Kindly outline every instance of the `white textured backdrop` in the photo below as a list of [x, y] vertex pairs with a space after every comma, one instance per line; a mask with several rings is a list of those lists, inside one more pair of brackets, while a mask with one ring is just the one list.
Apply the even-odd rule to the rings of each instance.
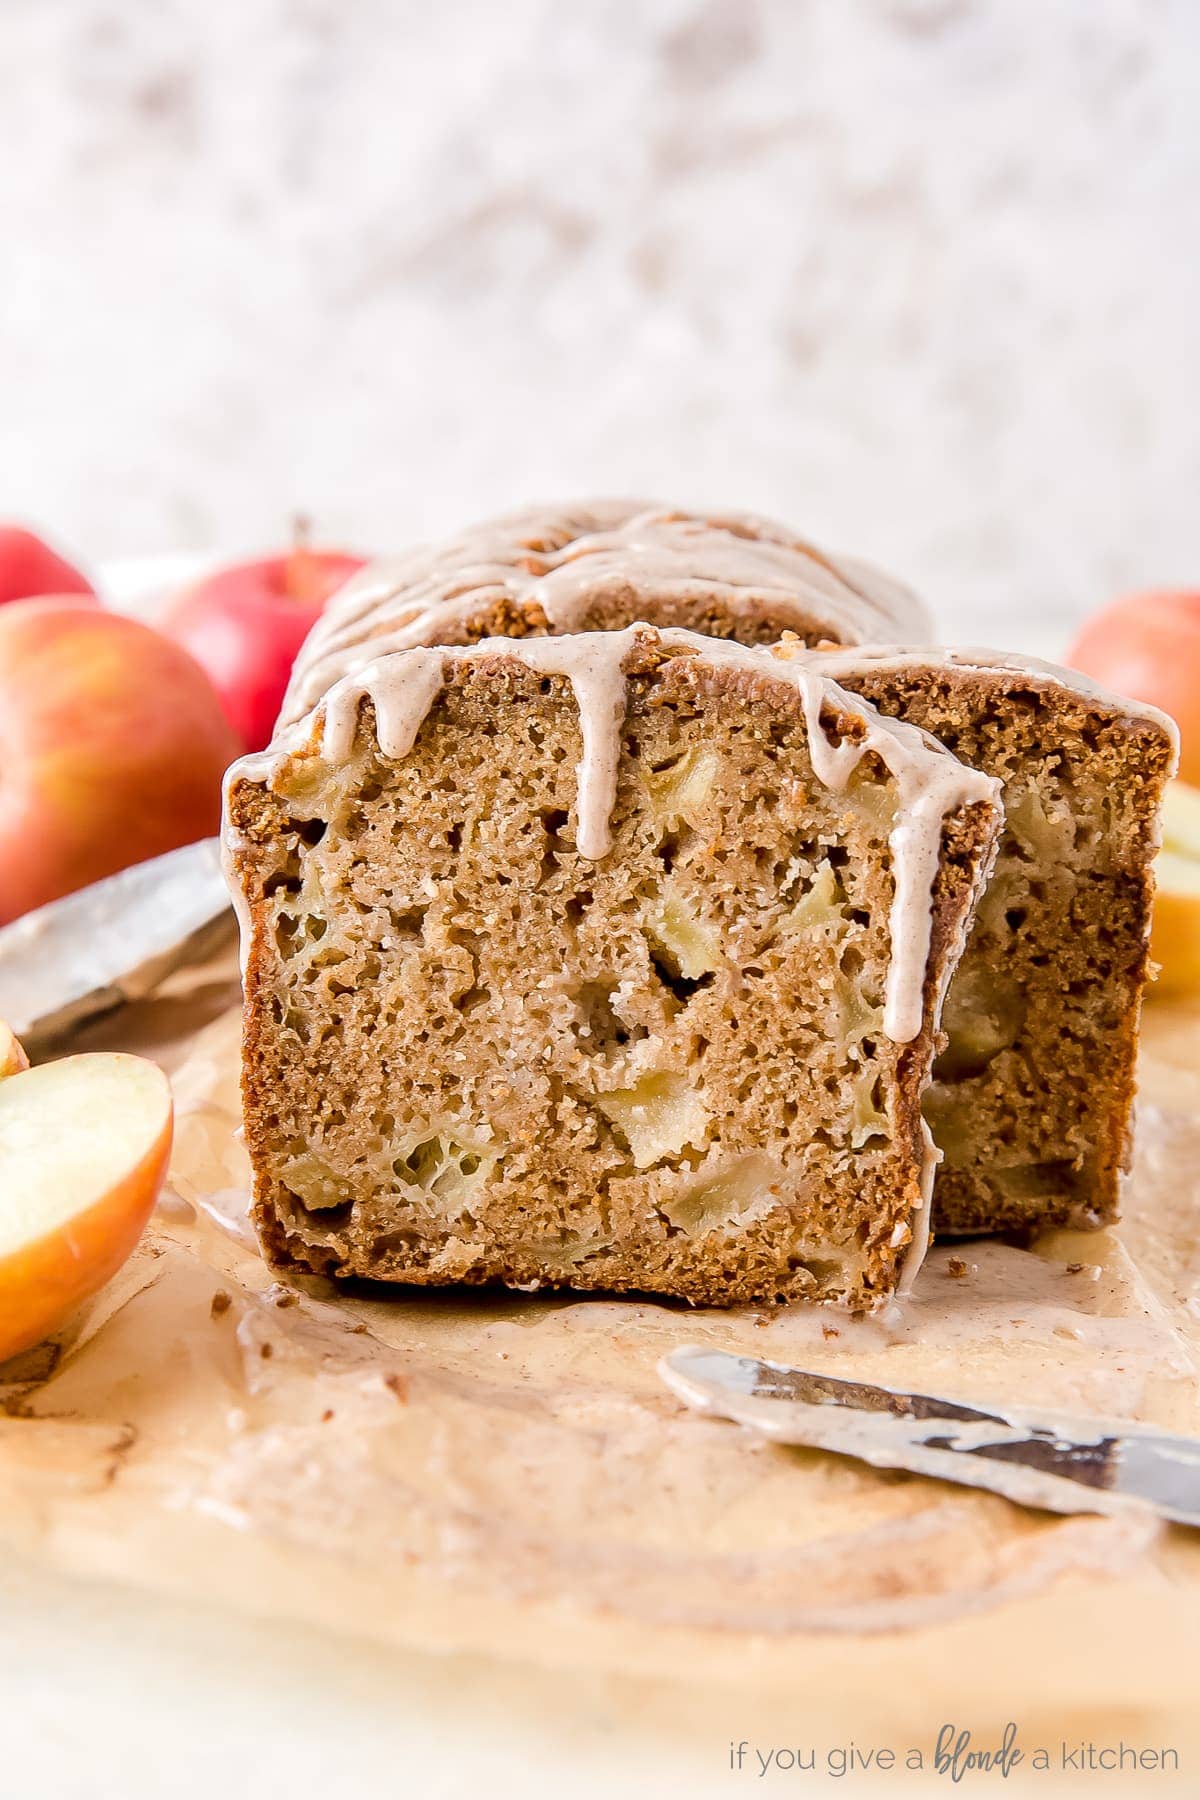
[[92, 557], [172, 548], [235, 549], [278, 539], [295, 508], [315, 512], [322, 535], [384, 548], [528, 497], [613, 489], [771, 509], [832, 543], [874, 555], [929, 591], [945, 621], [1005, 641], [1055, 628], [1125, 584], [1200, 577], [1196, 501], [1200, 480], [1200, 6], [1189, 0], [193, 0], [0, 0], [0, 515], [31, 517]]

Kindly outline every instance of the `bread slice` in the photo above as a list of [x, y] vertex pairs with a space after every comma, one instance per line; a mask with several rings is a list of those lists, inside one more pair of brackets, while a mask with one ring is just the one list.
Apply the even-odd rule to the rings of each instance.
[[886, 714], [918, 724], [966, 761], [1003, 782], [1006, 820], [999, 856], [943, 1012], [947, 1043], [938, 1058], [925, 1112], [945, 1160], [937, 1175], [933, 1223], [940, 1233], [1105, 1224], [1119, 1215], [1120, 1177], [1129, 1160], [1138, 1024], [1145, 981], [1160, 803], [1178, 748], [1174, 724], [1156, 709], [1125, 700], [1062, 668], [988, 651], [899, 650], [883, 646], [817, 656], [817, 665]]
[[772, 643], [789, 630], [806, 643], [919, 642], [929, 633], [928, 615], [912, 592], [855, 559], [825, 553], [787, 527], [749, 513], [695, 514], [634, 500], [591, 500], [560, 508], [533, 508], [474, 527], [453, 539], [368, 568], [333, 599], [300, 654], [282, 715], [285, 724], [305, 716], [334, 682], [385, 652], [427, 644], [465, 645], [490, 636], [516, 637], [620, 629], [642, 620], [747, 642]]
[[246, 971], [244, 1102], [259, 1234], [275, 1265], [409, 1283], [485, 1282], [651, 1292], [714, 1304], [814, 1298], [870, 1307], [916, 1267], [927, 1231], [930, 1148], [922, 1114], [942, 997], [1000, 829], [996, 784], [798, 663], [684, 632], [634, 629], [394, 653], [336, 685], [311, 719], [265, 755], [234, 766], [227, 788], [227, 855], [243, 918]]

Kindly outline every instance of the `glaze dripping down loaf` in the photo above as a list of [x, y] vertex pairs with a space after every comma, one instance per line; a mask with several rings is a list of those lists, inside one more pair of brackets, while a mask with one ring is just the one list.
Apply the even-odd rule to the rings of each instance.
[[939, 1005], [989, 865], [1001, 819], [995, 783], [795, 660], [677, 630], [636, 628], [393, 652], [347, 675], [265, 756], [234, 766], [227, 789], [227, 846], [246, 947], [245, 1115], [261, 1241], [276, 1265], [413, 1282], [488, 1281], [662, 1293], [714, 1304], [810, 1297], [873, 1306], [917, 1267], [927, 1232], [932, 1153], [920, 1110], [935, 1049]]
[[367, 568], [336, 596], [300, 654], [283, 711], [284, 723], [303, 717], [335, 681], [388, 651], [428, 644], [462, 645], [490, 636], [523, 636], [624, 628], [640, 620], [751, 642], [774, 642], [789, 630], [807, 643], [918, 642], [928, 633], [928, 616], [913, 593], [856, 559], [825, 553], [784, 526], [750, 513], [697, 514], [634, 500], [592, 500], [557, 509], [533, 508], [477, 526], [458, 537]]

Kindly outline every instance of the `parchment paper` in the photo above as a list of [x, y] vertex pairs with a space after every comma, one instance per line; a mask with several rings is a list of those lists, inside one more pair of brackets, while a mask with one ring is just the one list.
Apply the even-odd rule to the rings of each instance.
[[236, 980], [227, 961], [193, 973], [82, 1040], [145, 1049], [173, 1072], [178, 1128], [169, 1189], [134, 1260], [56, 1341], [0, 1369], [0, 1543], [62, 1569], [411, 1646], [632, 1673], [834, 1706], [854, 1695], [862, 1728], [932, 1724], [954, 1707], [988, 1720], [1093, 1718], [1192, 1743], [1200, 1629], [1200, 1546], [1186, 1534], [1133, 1519], [1050, 1518], [983, 1494], [758, 1442], [736, 1427], [687, 1412], [658, 1384], [653, 1365], [675, 1343], [701, 1342], [975, 1400], [1008, 1398], [1117, 1413], [1200, 1434], [1200, 1010], [1152, 1009], [1144, 1043], [1138, 1157], [1122, 1227], [1102, 1234], [1053, 1234], [1029, 1249], [992, 1241], [936, 1248], [900, 1327], [813, 1310], [727, 1313], [604, 1299], [283, 1286], [264, 1268], [245, 1224], [246, 1164], [238, 1138]]

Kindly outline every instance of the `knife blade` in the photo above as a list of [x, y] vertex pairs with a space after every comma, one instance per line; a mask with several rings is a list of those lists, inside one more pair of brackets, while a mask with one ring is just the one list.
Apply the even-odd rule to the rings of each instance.
[[977, 1405], [850, 1380], [687, 1344], [661, 1360], [657, 1369], [664, 1383], [690, 1407], [743, 1424], [780, 1444], [817, 1448], [853, 1457], [877, 1467], [898, 1468], [996, 1492], [1024, 1505], [1059, 1512], [1114, 1513], [1148, 1508], [1166, 1520], [1200, 1528], [1200, 1441], [1133, 1422], [1004, 1405]]
[[38, 1046], [121, 1004], [151, 992], [174, 969], [210, 954], [233, 932], [235, 923], [221, 869], [218, 839], [210, 838], [140, 863], [27, 914], [0, 930], [0, 1014], [29, 1048]]

